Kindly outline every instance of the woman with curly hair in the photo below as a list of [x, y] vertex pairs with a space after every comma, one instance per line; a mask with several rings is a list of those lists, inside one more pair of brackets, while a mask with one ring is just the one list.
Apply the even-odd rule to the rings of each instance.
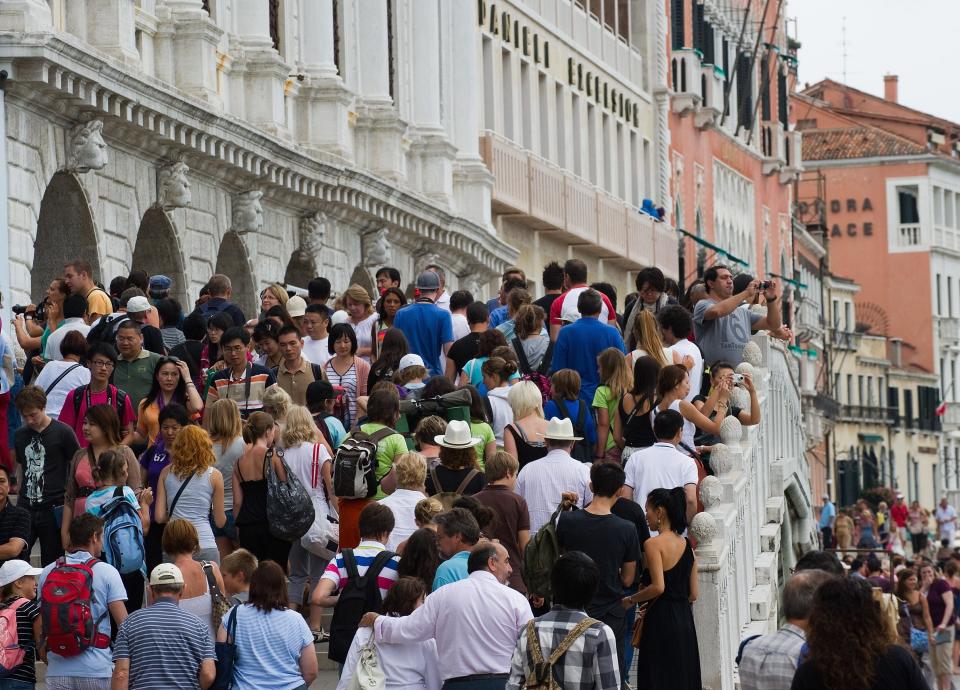
[[859, 578], [836, 578], [823, 583], [815, 593], [807, 631], [808, 659], [798, 667], [790, 690], [928, 690], [920, 669], [910, 652], [897, 643], [894, 632], [884, 621], [879, 605], [874, 599], [869, 583]]
[[158, 492], [155, 519], [161, 524], [178, 517], [191, 522], [197, 530], [199, 537], [199, 559], [219, 563], [220, 557], [210, 519], [212, 514], [214, 526], [221, 528], [226, 524], [223, 475], [214, 467], [216, 460], [209, 435], [201, 427], [187, 426], [179, 431], [170, 450], [172, 463], [161, 472], [158, 483]]

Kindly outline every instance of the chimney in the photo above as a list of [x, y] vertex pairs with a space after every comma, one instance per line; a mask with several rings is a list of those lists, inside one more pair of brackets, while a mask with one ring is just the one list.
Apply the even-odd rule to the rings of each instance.
[[902, 368], [902, 339], [898, 337], [893, 337], [888, 340], [890, 347], [890, 358], [892, 366], [897, 369]]
[[885, 100], [895, 103], [898, 103], [898, 75], [889, 74], [884, 76], [884, 96]]

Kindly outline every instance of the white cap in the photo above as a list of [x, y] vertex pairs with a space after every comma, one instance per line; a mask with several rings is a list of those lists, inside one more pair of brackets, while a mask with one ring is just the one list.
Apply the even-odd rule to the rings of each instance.
[[348, 313], [344, 310], [337, 310], [332, 314], [331, 321], [331, 325], [335, 325], [348, 322], [350, 317]]
[[302, 317], [305, 313], [306, 307], [307, 305], [304, 299], [298, 295], [295, 295], [289, 299], [286, 304], [287, 313], [292, 317]]
[[425, 367], [424, 360], [417, 354], [411, 353], [402, 357], [399, 363], [398, 370], [402, 371], [409, 367], [416, 366]]
[[153, 586], [164, 585], [171, 585], [184, 584], [184, 579], [181, 570], [175, 565], [171, 563], [161, 563], [151, 571], [149, 584]]
[[17, 559], [5, 562], [0, 568], [0, 587], [10, 584], [26, 576], [39, 576], [43, 570], [32, 567], [28, 562]]
[[134, 296], [129, 299], [126, 306], [127, 313], [140, 313], [150, 311], [151, 306], [147, 298], [142, 296]]

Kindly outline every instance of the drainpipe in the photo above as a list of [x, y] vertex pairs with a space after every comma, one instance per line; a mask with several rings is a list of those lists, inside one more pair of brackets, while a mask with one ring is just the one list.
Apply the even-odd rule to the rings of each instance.
[[0, 70], [0, 196], [0, 240], [0, 292], [3, 296], [2, 315], [3, 323], [10, 323], [11, 315], [10, 309], [12, 302], [10, 275], [10, 253], [9, 249], [10, 239], [8, 221], [8, 201], [9, 197], [7, 163], [5, 100], [5, 91], [4, 86], [9, 74], [6, 70]]

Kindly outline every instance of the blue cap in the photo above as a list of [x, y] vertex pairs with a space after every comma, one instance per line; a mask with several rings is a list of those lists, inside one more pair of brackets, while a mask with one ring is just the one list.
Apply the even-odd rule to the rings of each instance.
[[149, 290], [154, 291], [163, 291], [171, 289], [172, 285], [172, 281], [169, 277], [162, 275], [155, 275], [150, 278], [149, 283]]

